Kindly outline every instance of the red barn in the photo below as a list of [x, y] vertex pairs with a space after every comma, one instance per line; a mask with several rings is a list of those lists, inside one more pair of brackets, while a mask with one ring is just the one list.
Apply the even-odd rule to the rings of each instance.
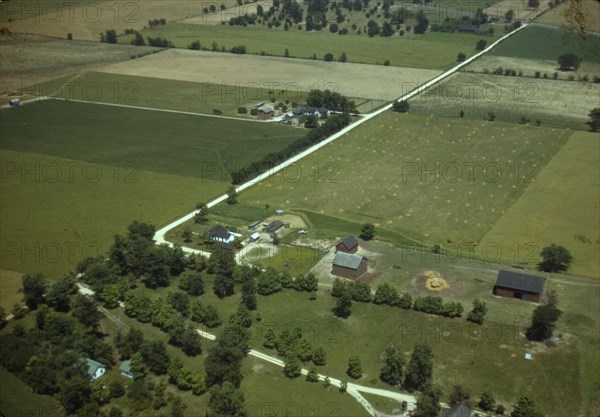
[[344, 252], [337, 252], [334, 257], [333, 264], [332, 274], [341, 277], [353, 279], [359, 279], [367, 270], [367, 258], [359, 255], [351, 254]]
[[498, 275], [496, 283], [493, 289], [493, 294], [497, 296], [520, 299], [533, 302], [540, 302], [542, 294], [544, 290], [545, 278], [543, 277], [526, 274], [522, 272], [516, 272], [504, 270], [500, 270]]
[[357, 240], [353, 235], [349, 235], [344, 239], [336, 245], [336, 251], [339, 252], [351, 253], [352, 254], [356, 253], [358, 249], [358, 242]]

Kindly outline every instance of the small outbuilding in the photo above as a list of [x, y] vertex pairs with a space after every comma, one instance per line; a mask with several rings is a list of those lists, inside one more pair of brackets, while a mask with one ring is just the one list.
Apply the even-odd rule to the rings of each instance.
[[260, 233], [256, 232], [252, 234], [249, 239], [250, 239], [250, 241], [254, 242], [260, 239]]
[[248, 229], [251, 230], [255, 229], [260, 225], [261, 221], [255, 221], [250, 224], [249, 223]]
[[336, 250], [337, 252], [356, 253], [358, 249], [359, 248], [357, 239], [352, 235], [349, 235], [341, 241], [336, 245]]
[[545, 278], [540, 276], [532, 275], [521, 272], [500, 270], [497, 279], [493, 289], [493, 294], [497, 296], [521, 299], [525, 301], [540, 302], [542, 294], [544, 290]]
[[133, 371], [132, 373], [131, 366], [131, 362], [130, 360], [126, 360], [124, 361], [123, 361], [119, 368], [120, 370], [120, 374], [125, 377], [132, 379], [134, 378]]
[[362, 256], [343, 252], [336, 252], [333, 262], [332, 274], [341, 277], [353, 279], [359, 279], [367, 270], [368, 259]]
[[20, 99], [16, 98], [13, 98], [9, 100], [9, 102], [10, 106], [17, 107], [18, 107], [21, 103]]
[[277, 209], [276, 211], [276, 215], [281, 216], [284, 214], [284, 210], [282, 209]]

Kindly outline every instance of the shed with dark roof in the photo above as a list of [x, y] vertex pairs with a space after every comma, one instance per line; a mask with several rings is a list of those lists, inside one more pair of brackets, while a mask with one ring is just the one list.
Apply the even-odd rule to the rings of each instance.
[[367, 270], [368, 259], [362, 256], [343, 252], [336, 252], [333, 262], [332, 274], [341, 277], [353, 279], [359, 279]]
[[358, 249], [358, 242], [357, 240], [353, 235], [349, 235], [341, 241], [336, 245], [336, 250], [337, 252], [356, 253]]
[[521, 299], [526, 301], [539, 302], [544, 290], [545, 278], [540, 276], [532, 275], [521, 272], [502, 270], [500, 270], [497, 279], [493, 289], [493, 294], [498, 296]]

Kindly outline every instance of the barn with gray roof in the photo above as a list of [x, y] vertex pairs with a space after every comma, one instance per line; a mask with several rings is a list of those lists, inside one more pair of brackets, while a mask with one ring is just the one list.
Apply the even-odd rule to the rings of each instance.
[[368, 259], [362, 256], [338, 251], [335, 255], [333, 262], [332, 274], [341, 277], [353, 279], [359, 279], [367, 270]]

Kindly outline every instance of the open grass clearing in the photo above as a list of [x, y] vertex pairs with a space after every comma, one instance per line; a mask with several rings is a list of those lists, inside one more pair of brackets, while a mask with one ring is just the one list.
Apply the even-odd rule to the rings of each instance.
[[[277, 88], [271, 90], [265, 86], [258, 88], [247, 85], [230, 85], [188, 81], [121, 74], [108, 72], [88, 72], [75, 77], [65, 77], [34, 86], [29, 90], [46, 95], [51, 94], [62, 98], [129, 105], [159, 109], [175, 110], [196, 113], [212, 114], [214, 108], [220, 110], [224, 116], [252, 119], [258, 118], [250, 115], [250, 109], [260, 102], [271, 102], [271, 98], [275, 99], [275, 104], [289, 102], [285, 105], [291, 108], [293, 102], [304, 103], [306, 99], [305, 92], [298, 90], [284, 90]], [[238, 114], [238, 107], [246, 107], [247, 114]]]
[[[380, 37], [371, 38], [366, 35], [334, 35], [326, 32], [274, 31], [261, 27], [252, 27], [200, 25], [194, 25], [173, 23], [156, 28], [141, 31], [144, 37], [157, 37], [166, 38], [179, 48], [187, 48], [191, 42], [199, 40], [203, 47], [210, 48], [215, 41], [219, 50], [224, 47], [228, 50], [235, 46], [246, 45], [248, 54], [268, 54], [283, 57], [287, 48], [291, 57], [310, 59], [315, 53], [318, 60], [322, 60], [326, 53], [332, 53], [337, 60], [341, 53], [346, 53], [348, 62], [374, 64], [382, 65], [388, 59], [391, 66], [396, 66], [438, 69], [445, 69], [454, 66], [458, 52], [464, 52], [467, 56], [475, 54], [475, 44], [479, 38], [469, 34], [455, 33], [428, 33], [410, 39], [396, 36], [386, 38]], [[127, 44], [132, 40], [130, 35], [119, 38], [119, 42]], [[501, 36], [497, 35], [492, 37], [486, 37], [489, 44]]]
[[557, 80], [528, 78], [499, 75], [465, 73], [461, 72], [453, 75], [431, 89], [414, 98], [410, 102], [412, 111], [420, 113], [450, 117], [458, 117], [460, 110], [464, 111], [464, 117], [483, 120], [488, 118], [489, 112], [493, 112], [497, 120], [515, 123], [520, 123], [523, 116], [529, 119], [529, 125], [534, 125], [539, 118], [542, 126], [548, 125], [554, 127], [581, 130], [588, 130], [589, 111], [598, 106], [600, 93], [600, 84]]
[[54, 39], [41, 36], [21, 34], [3, 34], [0, 43], [0, 55], [2, 62], [0, 69], [0, 77], [2, 77], [1, 94], [12, 92], [18, 92], [33, 84], [103, 66], [112, 63], [128, 60], [139, 55], [151, 53], [160, 49], [151, 47], [136, 47], [129, 45], [115, 45], [78, 41], [69, 41], [65, 39]]
[[[518, 198], [536, 173], [536, 169], [541, 170], [563, 145], [571, 133], [546, 127], [523, 126], [498, 122], [395, 113], [390, 111], [360, 126], [333, 144], [327, 146], [293, 166], [243, 192], [239, 200], [254, 205], [306, 210], [359, 223], [373, 222], [377, 229], [387, 229], [421, 241], [433, 243], [478, 241]], [[494, 175], [487, 171], [493, 163]]]
[[329, 89], [351, 97], [359, 97], [389, 100], [399, 97], [418, 85], [438, 75], [439, 71], [410, 68], [404, 68], [344, 63], [231, 54], [172, 49], [159, 54], [105, 67], [101, 71], [121, 75], [142, 76], [200, 83], [205, 83], [206, 98], [227, 103], [231, 100], [243, 102], [255, 102], [266, 96], [269, 90], [284, 91], [283, 96], [293, 102], [301, 103], [303, 93], [313, 89]]
[[600, 148], [597, 135], [592, 133], [579, 132], [573, 134], [566, 144], [540, 174], [536, 182], [530, 185], [521, 197], [481, 240], [481, 244], [492, 242], [499, 243], [503, 246], [515, 241], [532, 242], [540, 249], [552, 243], [563, 245], [570, 250], [575, 259], [570, 272], [577, 274], [595, 277], [600, 277], [600, 210], [599, 180]]

